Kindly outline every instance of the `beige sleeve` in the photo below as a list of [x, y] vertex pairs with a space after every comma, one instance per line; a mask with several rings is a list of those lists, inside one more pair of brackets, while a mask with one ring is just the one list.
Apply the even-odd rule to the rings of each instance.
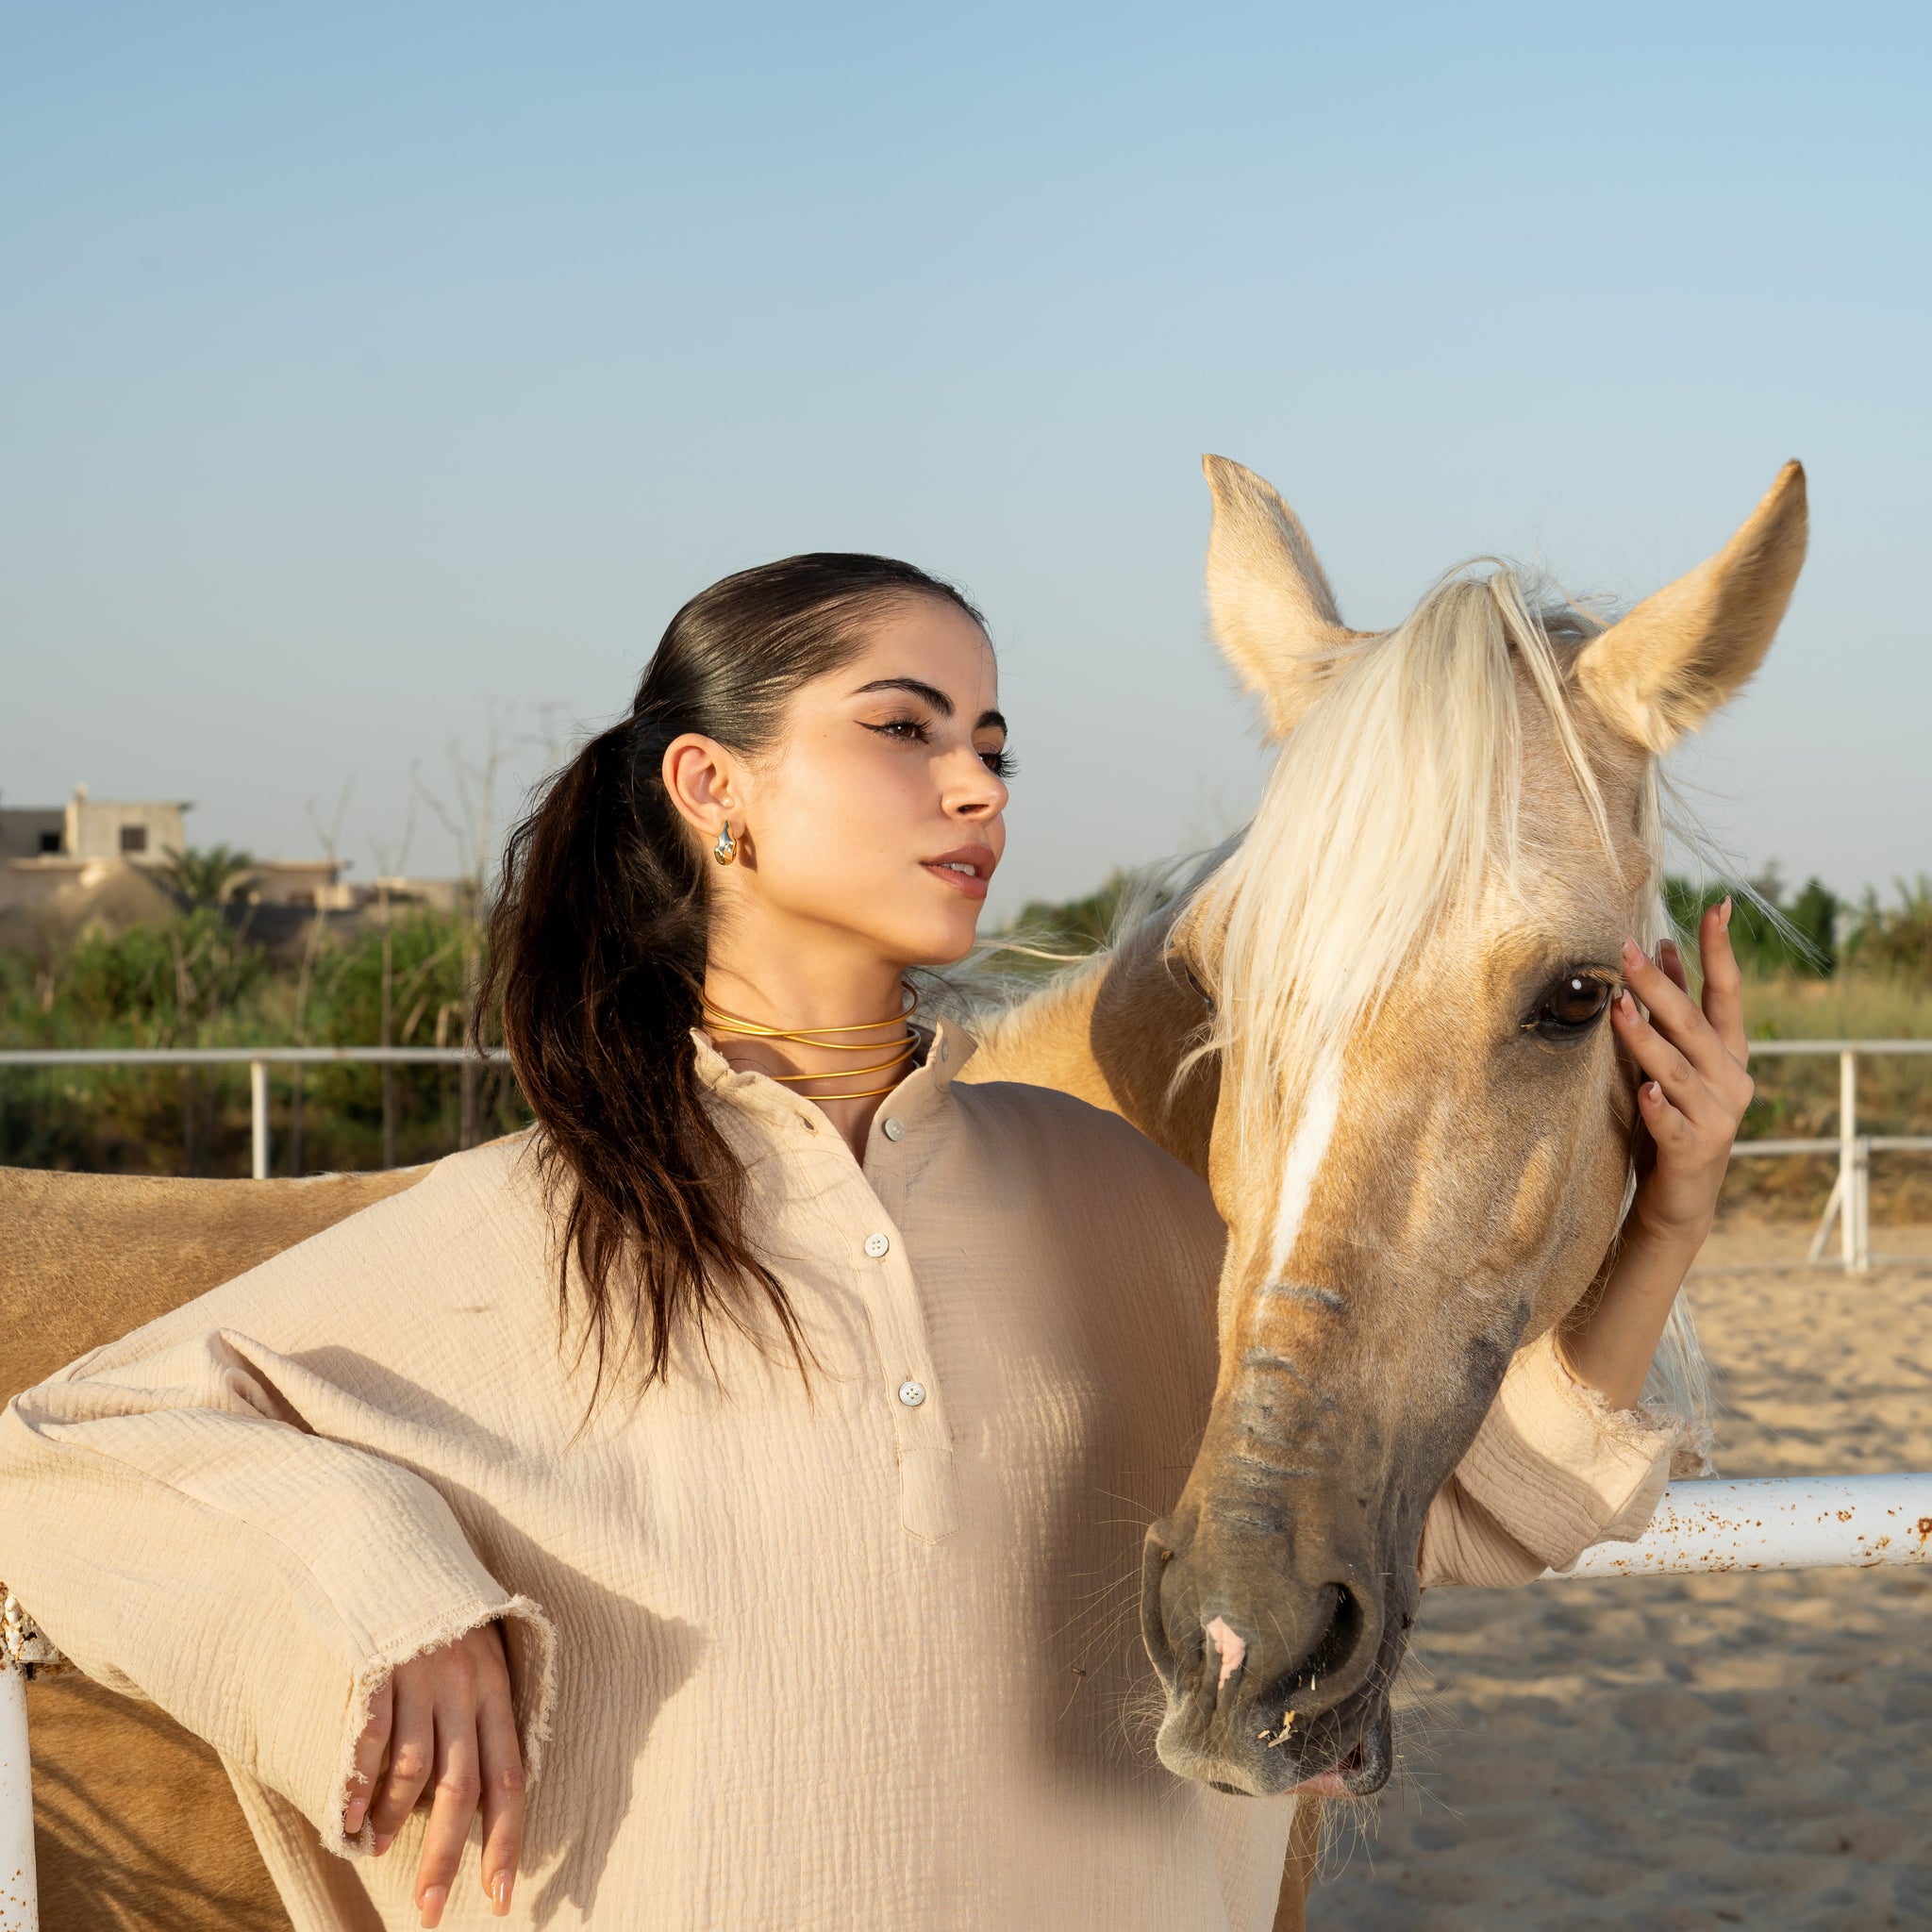
[[539, 1607], [499, 1587], [477, 1560], [442, 1495], [417, 1474], [385, 1457], [312, 1433], [301, 1417], [301, 1394], [315, 1372], [229, 1328], [161, 1337], [150, 1353], [118, 1343], [14, 1399], [0, 1421], [0, 1573], [48, 1637], [90, 1676], [158, 1705], [307, 1816], [331, 1852], [374, 1851], [369, 1827], [345, 1843], [341, 1823], [354, 1747], [374, 1693], [394, 1665], [491, 1620], [504, 1619], [528, 1775], [536, 1775], [550, 1696], [552, 1634]]
[[1417, 1560], [1422, 1584], [1497, 1587], [1529, 1582], [1546, 1568], [1566, 1569], [1596, 1542], [1637, 1540], [1650, 1521], [1669, 1477], [1672, 1456], [1686, 1429], [1677, 1419], [1652, 1409], [1611, 1410], [1598, 1392], [1574, 1379], [1557, 1354], [1553, 1333], [1517, 1353], [1473, 1444], [1428, 1508]]

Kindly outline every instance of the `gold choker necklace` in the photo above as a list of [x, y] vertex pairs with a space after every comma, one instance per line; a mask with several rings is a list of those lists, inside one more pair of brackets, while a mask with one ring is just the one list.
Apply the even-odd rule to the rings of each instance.
[[[917, 988], [907, 987], [912, 1001], [894, 1018], [849, 1025], [797, 1029], [777, 1028], [750, 1021], [715, 1007], [707, 996], [701, 999], [704, 1024], [714, 1037], [738, 1037], [765, 1041], [786, 1041], [824, 1050], [863, 1054], [895, 1046], [902, 1049], [891, 1058], [846, 1072], [768, 1075], [782, 1084], [862, 1077], [890, 1072], [912, 1058], [921, 1044], [908, 1024], [900, 1039], [858, 1043], [829, 1039], [821, 1036], [876, 1030], [889, 1025], [908, 1023], [921, 1003]], [[822, 1101], [871, 1098], [890, 1092], [898, 1083], [897, 1076], [882, 1086], [857, 1091], [802, 1096]]]

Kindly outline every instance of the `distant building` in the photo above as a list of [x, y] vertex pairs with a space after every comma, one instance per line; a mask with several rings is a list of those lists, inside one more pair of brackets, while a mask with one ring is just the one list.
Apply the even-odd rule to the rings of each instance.
[[189, 802], [153, 803], [119, 803], [92, 801], [86, 785], [78, 785], [64, 810], [62, 855], [74, 860], [122, 859], [136, 863], [158, 861], [186, 848], [184, 812], [192, 808]]
[[[145, 882], [142, 891], [112, 891], [109, 895], [118, 905], [164, 907], [167, 885], [161, 868], [186, 849], [185, 812], [192, 808], [188, 802], [112, 802], [93, 800], [82, 784], [65, 807], [0, 808], [0, 912], [32, 913], [43, 908], [57, 926], [68, 923], [61, 914], [93, 901], [125, 869]], [[234, 882], [236, 895], [257, 903], [324, 911], [350, 911], [358, 903], [358, 893], [341, 878], [346, 868], [340, 860], [320, 859], [257, 861]]]
[[58, 857], [64, 850], [65, 812], [59, 808], [0, 808], [0, 860], [26, 858]]

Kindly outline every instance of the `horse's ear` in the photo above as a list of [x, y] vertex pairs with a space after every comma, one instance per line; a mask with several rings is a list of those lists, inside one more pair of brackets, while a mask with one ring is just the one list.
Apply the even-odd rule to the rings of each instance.
[[1207, 589], [1212, 629], [1225, 657], [1244, 685], [1264, 703], [1271, 737], [1284, 736], [1305, 710], [1336, 656], [1357, 637], [1342, 625], [1327, 580], [1297, 518], [1267, 482], [1239, 463], [1209, 454], [1202, 461], [1214, 504], [1207, 569]]
[[1656, 753], [1662, 753], [1730, 699], [1757, 668], [1782, 620], [1807, 551], [1807, 523], [1806, 478], [1800, 462], [1790, 461], [1725, 549], [1641, 603], [1585, 648], [1576, 661], [1576, 676], [1591, 699], [1619, 731]]

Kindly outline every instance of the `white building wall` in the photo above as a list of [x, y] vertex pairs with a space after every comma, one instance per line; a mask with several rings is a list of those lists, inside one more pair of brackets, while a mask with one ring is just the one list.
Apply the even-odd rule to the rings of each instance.
[[135, 863], [160, 863], [172, 853], [185, 849], [184, 804], [92, 801], [81, 786], [66, 808], [65, 855], [75, 858], [125, 860]]

